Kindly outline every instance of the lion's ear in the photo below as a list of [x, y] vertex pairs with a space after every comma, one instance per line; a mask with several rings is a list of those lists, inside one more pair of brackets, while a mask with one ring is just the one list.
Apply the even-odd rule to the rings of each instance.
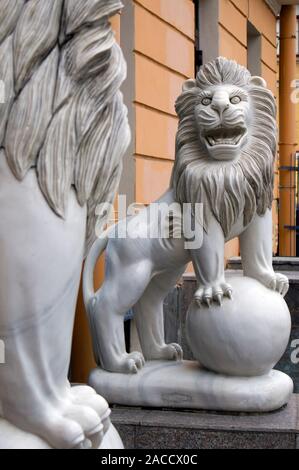
[[267, 83], [262, 77], [258, 76], [253, 76], [252, 78], [251, 76], [250, 83], [252, 85], [257, 86], [265, 88], [267, 88]]
[[196, 87], [197, 86], [196, 84], [196, 80], [194, 79], [188, 79], [188, 80], [184, 82], [182, 89], [183, 92], [191, 90], [191, 89]]

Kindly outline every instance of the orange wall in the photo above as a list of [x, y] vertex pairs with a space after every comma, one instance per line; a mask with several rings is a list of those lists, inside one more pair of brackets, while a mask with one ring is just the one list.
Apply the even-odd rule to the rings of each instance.
[[262, 50], [261, 53], [262, 73], [273, 93], [277, 96], [277, 81], [276, 72], [277, 68], [276, 49], [276, 21], [275, 16], [263, 0], [219, 0], [220, 54], [236, 60], [243, 65], [247, 66], [247, 20], [261, 33]]
[[[276, 44], [276, 19], [273, 13], [263, 0], [219, 0], [219, 54], [236, 60], [243, 65], [247, 66], [247, 20], [258, 30], [261, 35], [261, 72], [272, 92], [277, 98], [277, 67]], [[276, 163], [275, 174], [275, 187], [273, 207], [273, 251], [276, 252], [277, 248], [278, 214], [278, 172]], [[226, 250], [226, 258], [239, 253], [238, 241], [234, 240], [227, 245]]]
[[194, 75], [194, 35], [195, 29], [194, 6], [192, 0], [180, 0], [174, 9], [173, 0], [136, 0], [134, 4], [135, 24], [135, 45], [134, 49], [136, 86], [135, 93], [136, 143], [135, 149], [136, 167], [136, 189], [135, 193], [136, 201], [140, 203], [150, 203], [162, 194], [168, 187], [175, 151], [175, 136], [177, 129], [177, 119], [174, 108], [175, 100], [180, 93], [184, 81]]

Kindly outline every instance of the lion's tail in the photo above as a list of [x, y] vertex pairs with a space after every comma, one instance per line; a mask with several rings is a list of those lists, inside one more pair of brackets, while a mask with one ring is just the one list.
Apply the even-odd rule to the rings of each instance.
[[83, 293], [84, 301], [86, 312], [88, 312], [89, 307], [91, 300], [95, 297], [94, 284], [94, 270], [97, 262], [102, 253], [104, 252], [107, 246], [109, 238], [108, 235], [108, 231], [105, 231], [93, 244], [86, 259], [83, 274]]

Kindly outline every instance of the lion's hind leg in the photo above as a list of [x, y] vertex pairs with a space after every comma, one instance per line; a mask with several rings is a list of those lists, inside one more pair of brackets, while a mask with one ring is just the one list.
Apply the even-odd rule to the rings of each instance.
[[138, 333], [142, 350], [146, 360], [181, 360], [183, 356], [182, 347], [176, 343], [166, 344], [165, 341], [163, 305], [164, 300], [170, 289], [174, 286], [185, 270], [185, 265], [181, 268], [168, 273], [168, 271], [157, 275], [153, 278], [142, 296], [134, 308]]
[[5, 156], [0, 151], [0, 187], [0, 218], [6, 222], [0, 229], [0, 251], [2, 255], [2, 262], [0, 266], [0, 338], [5, 342], [5, 363], [0, 365], [0, 412], [2, 417], [18, 428], [45, 439], [53, 448], [70, 448], [88, 445], [94, 440], [101, 440], [103, 433], [102, 413], [98, 413], [99, 407], [94, 398], [78, 401], [74, 398], [70, 384], [67, 379], [71, 352], [73, 324], [83, 258], [84, 244], [86, 229], [86, 208], [79, 206], [75, 193], [71, 191], [68, 202], [68, 212], [65, 219], [58, 218], [48, 206], [40, 190], [36, 177], [35, 170], [30, 170], [22, 182], [17, 181], [9, 169]]
[[109, 241], [107, 253], [107, 269], [104, 283], [101, 289], [99, 290], [89, 308], [89, 315], [93, 337], [93, 345], [95, 358], [98, 364], [104, 369], [112, 372], [127, 373], [137, 373], [139, 369], [143, 367], [144, 363], [144, 356], [139, 352], [135, 352], [127, 353], [125, 344], [124, 327], [124, 317], [126, 313], [138, 300], [142, 295], [150, 280], [151, 276], [151, 264], [145, 260], [140, 260], [134, 263], [121, 263], [115, 251], [115, 245]]

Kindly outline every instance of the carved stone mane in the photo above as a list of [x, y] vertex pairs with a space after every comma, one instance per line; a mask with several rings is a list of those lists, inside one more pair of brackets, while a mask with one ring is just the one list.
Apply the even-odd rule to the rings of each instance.
[[[234, 61], [220, 57], [215, 60], [203, 66], [196, 77], [196, 86], [190, 89], [186, 86], [176, 103], [176, 110], [179, 117], [179, 125], [176, 141], [176, 158], [171, 183], [176, 195], [176, 199], [181, 203], [204, 203], [204, 210], [205, 230], [208, 230], [209, 217], [212, 213], [222, 227], [225, 237], [229, 234], [231, 228], [243, 212], [245, 226], [251, 221], [255, 213], [262, 216], [267, 208], [271, 208], [273, 196], [273, 164], [276, 153], [276, 107], [275, 100], [271, 91], [264, 87], [254, 83], [249, 72]], [[199, 95], [202, 91], [221, 84], [230, 84], [246, 90], [250, 98], [250, 106], [253, 114], [252, 125], [247, 145], [242, 149], [240, 157], [235, 161], [220, 162], [211, 159], [198, 137], [198, 128], [195, 117], [195, 108], [198, 103]], [[231, 125], [236, 126], [238, 116], [231, 116]]]
[[96, 0], [3, 0], [1, 4], [0, 45], [0, 78], [5, 84], [6, 102], [0, 106], [0, 145], [4, 150], [11, 170], [17, 179], [22, 180], [30, 168], [35, 167], [40, 187], [49, 205], [58, 216], [64, 217], [67, 210], [70, 187], [75, 188], [79, 205], [88, 205], [87, 245], [94, 241], [95, 207], [101, 201], [112, 202], [119, 180], [122, 168], [120, 157], [128, 145], [129, 133], [125, 109], [119, 88], [126, 75], [126, 66], [120, 49], [109, 26], [109, 17], [117, 12], [123, 4], [117, 0], [100, 1]]

